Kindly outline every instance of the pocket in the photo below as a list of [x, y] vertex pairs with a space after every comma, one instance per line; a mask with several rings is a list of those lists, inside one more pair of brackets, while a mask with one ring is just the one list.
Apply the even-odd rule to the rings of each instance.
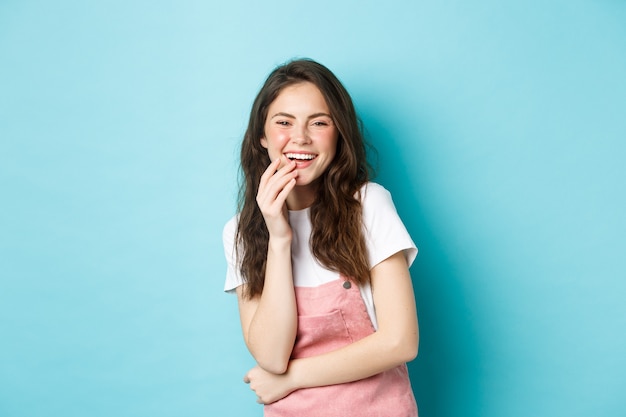
[[292, 354], [292, 358], [299, 358], [313, 356], [332, 351], [349, 344], [353, 342], [351, 338], [344, 318], [340, 310], [335, 310], [327, 314], [319, 315], [298, 316], [298, 329], [294, 348]]

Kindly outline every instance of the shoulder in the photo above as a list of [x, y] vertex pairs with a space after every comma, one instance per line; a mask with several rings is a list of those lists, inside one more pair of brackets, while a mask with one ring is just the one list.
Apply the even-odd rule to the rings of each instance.
[[239, 272], [239, 266], [237, 258], [235, 241], [239, 217], [240, 216], [236, 215], [229, 219], [224, 226], [222, 235], [223, 239], [224, 252], [227, 262], [227, 268], [226, 279], [224, 289], [225, 291], [229, 292], [243, 283], [243, 281]]
[[225, 246], [233, 246], [234, 242], [239, 220], [239, 215], [237, 214], [230, 218], [225, 224], [223, 228], [222, 235], [223, 241]]
[[362, 216], [366, 241], [368, 248], [371, 268], [397, 252], [403, 251], [408, 265], [412, 263], [417, 253], [417, 249], [397, 211], [390, 192], [380, 184], [369, 182], [361, 188]]
[[224, 232], [232, 230], [236, 230], [238, 224], [239, 218], [239, 214], [237, 214], [233, 216], [225, 223], [223, 230]]
[[393, 205], [391, 194], [386, 188], [379, 184], [374, 182], [368, 182], [361, 187], [360, 192], [361, 202], [365, 210], [366, 209], [375, 207]]

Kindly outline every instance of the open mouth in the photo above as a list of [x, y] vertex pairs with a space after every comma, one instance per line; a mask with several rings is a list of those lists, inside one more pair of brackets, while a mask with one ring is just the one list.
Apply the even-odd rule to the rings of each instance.
[[309, 154], [291, 153], [286, 153], [285, 156], [289, 159], [293, 161], [308, 161], [314, 159], [317, 155], [313, 154]]

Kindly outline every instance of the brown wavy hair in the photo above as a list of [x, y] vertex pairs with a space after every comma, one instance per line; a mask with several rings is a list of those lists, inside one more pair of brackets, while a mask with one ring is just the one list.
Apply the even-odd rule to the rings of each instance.
[[320, 90], [329, 108], [331, 117], [338, 131], [336, 155], [328, 168], [317, 181], [317, 198], [310, 208], [312, 231], [309, 243], [313, 254], [322, 265], [331, 270], [336, 271], [360, 284], [366, 283], [370, 280], [367, 252], [362, 226], [362, 213], [359, 190], [369, 180], [371, 169], [366, 157], [367, 145], [350, 95], [334, 74], [324, 66], [312, 60], [302, 59], [289, 62], [274, 69], [269, 75], [253, 103], [248, 126], [242, 142], [239, 199], [239, 219], [235, 242], [240, 271], [246, 285], [245, 296], [251, 299], [263, 292], [269, 236], [265, 222], [256, 201], [260, 178], [271, 161], [260, 140], [264, 135], [264, 127], [269, 107], [285, 87], [304, 82], [310, 82]]

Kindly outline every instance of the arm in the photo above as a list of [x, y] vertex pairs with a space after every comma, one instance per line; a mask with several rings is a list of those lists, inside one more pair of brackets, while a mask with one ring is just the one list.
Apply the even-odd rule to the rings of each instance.
[[261, 402], [270, 403], [282, 398], [297, 389], [345, 383], [366, 378], [397, 366], [414, 359], [417, 354], [419, 337], [415, 303], [411, 279], [405, 259], [402, 252], [398, 252], [374, 267], [371, 272], [371, 281], [379, 328], [376, 332], [356, 342], [334, 351], [320, 355], [291, 361], [287, 372], [283, 375], [271, 375], [258, 368], [253, 368], [244, 379], [257, 394]]
[[270, 234], [268, 248], [264, 288], [262, 294], [251, 299], [243, 298], [244, 286], [237, 287], [240, 316], [244, 339], [249, 350], [261, 368], [276, 374], [283, 374], [286, 370], [294, 344], [297, 328], [297, 311], [291, 265], [291, 246], [292, 232], [287, 220], [286, 198], [295, 184], [295, 164], [289, 164], [277, 171], [279, 160], [272, 163], [261, 178], [257, 202], [263, 215]]

